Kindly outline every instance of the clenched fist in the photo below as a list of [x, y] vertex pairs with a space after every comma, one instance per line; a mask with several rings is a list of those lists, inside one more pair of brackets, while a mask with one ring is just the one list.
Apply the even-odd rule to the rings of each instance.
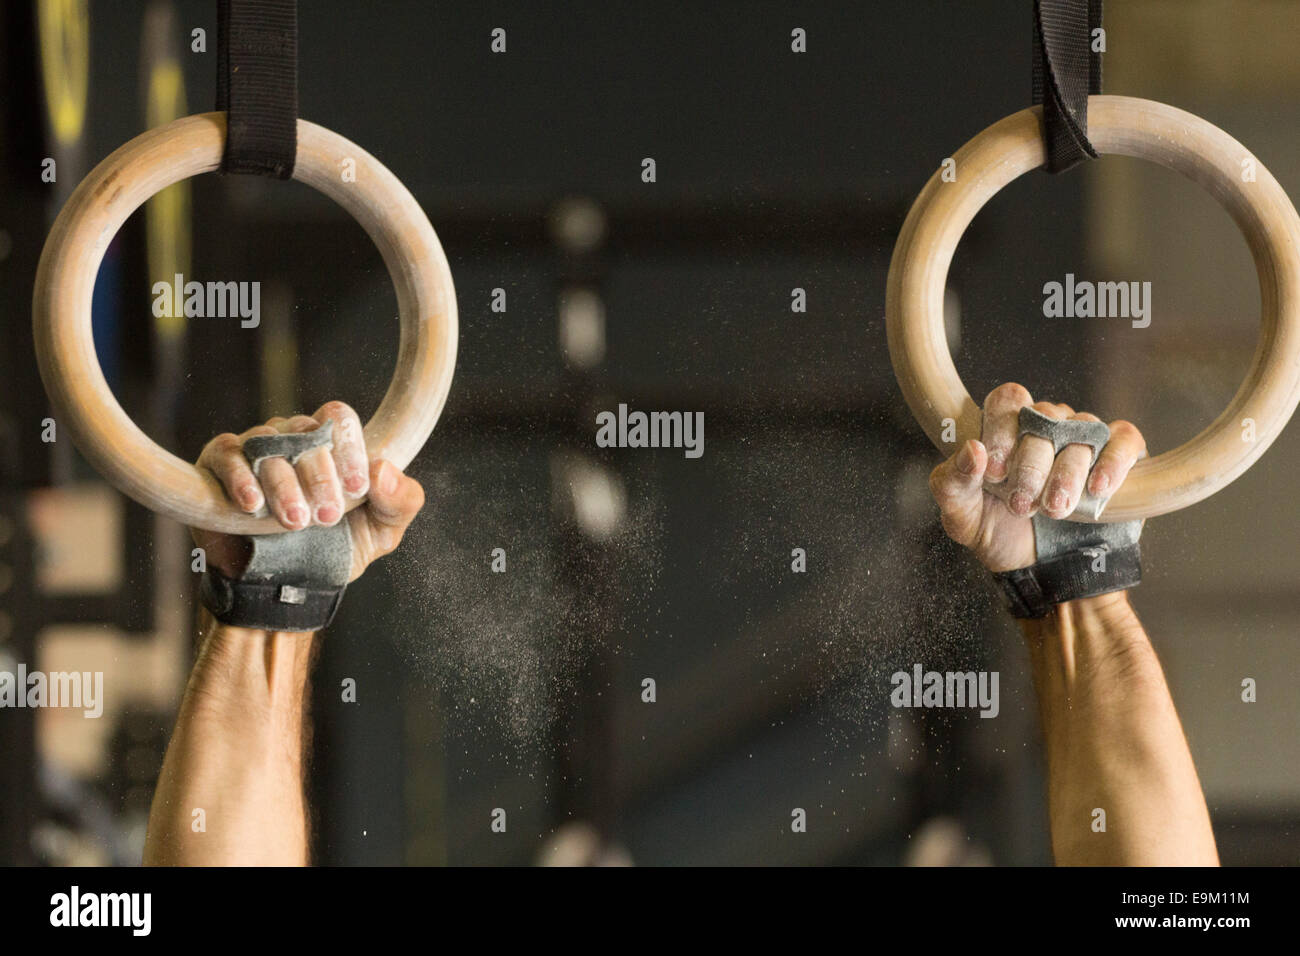
[[[1032, 435], [1019, 436], [1019, 411], [1027, 405], [1052, 418], [1097, 421], [1098, 417], [1057, 403], [1035, 402], [1024, 387], [1011, 382], [995, 388], [984, 401], [981, 441], [968, 440], [953, 456], [932, 471], [929, 485], [940, 509], [943, 528], [954, 541], [970, 549], [988, 570], [995, 572], [1027, 567], [1036, 561], [1034, 534], [1030, 518], [1040, 512], [1057, 520], [1072, 514], [1084, 489], [1100, 498], [1112, 497], [1138, 459], [1145, 455], [1145, 441], [1136, 427], [1123, 419], [1109, 424], [1111, 438], [1090, 470], [1093, 449], [1083, 444], [1069, 444], [1056, 455], [1051, 441]], [[985, 490], [985, 482], [1008, 484], [1006, 502]]]
[[[287, 531], [300, 530], [311, 525], [332, 526], [344, 517], [345, 501], [370, 495], [366, 503], [347, 514], [353, 542], [353, 563], [350, 580], [358, 578], [372, 561], [396, 549], [407, 527], [424, 504], [423, 487], [386, 460], [368, 459], [361, 422], [350, 406], [338, 401], [326, 403], [310, 417], [274, 418], [241, 434], [219, 434], [205, 446], [196, 464], [216, 477], [230, 499], [246, 513], [255, 514], [265, 507]], [[333, 421], [333, 446], [309, 450], [293, 466], [284, 458], [265, 459], [256, 477], [242, 449], [246, 439], [256, 436], [311, 431]], [[209, 562], [226, 576], [237, 576], [249, 558], [248, 542], [243, 537], [192, 528], [193, 540], [207, 552]]]

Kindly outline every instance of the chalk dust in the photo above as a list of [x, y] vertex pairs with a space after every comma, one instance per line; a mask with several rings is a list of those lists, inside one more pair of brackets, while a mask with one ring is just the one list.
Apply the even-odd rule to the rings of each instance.
[[[519, 447], [475, 443], [473, 473], [463, 466], [418, 476], [426, 488], [428, 505], [393, 556], [396, 597], [404, 609], [394, 632], [395, 643], [413, 676], [434, 691], [450, 734], [465, 739], [500, 739], [507, 751], [501, 758], [535, 760], [579, 686], [585, 664], [601, 651], [617, 652], [622, 623], [642, 616], [659, 572], [660, 515], [642, 494], [628, 494], [627, 513], [618, 530], [604, 543], [579, 542], [583, 560], [574, 562], [561, 553], [560, 538], [576, 533], [549, 513], [550, 488], [544, 477], [535, 484], [485, 488], [477, 475], [510, 475]], [[493, 548], [506, 550], [506, 572], [491, 571]]]
[[[665, 602], [710, 600], [732, 605], [735, 632], [699, 634], [701, 647], [745, 641], [755, 681], [802, 709], [815, 702], [824, 716], [830, 747], [853, 737], [860, 744], [864, 725], [883, 741], [890, 736], [889, 675], [920, 663], [928, 670], [984, 669], [990, 654], [986, 635], [993, 599], [972, 559], [943, 535], [925, 481], [938, 458], [929, 447], [880, 440], [881, 428], [799, 430], [775, 422], [730, 438], [714, 434], [705, 460], [717, 518], [699, 528], [701, 564], [690, 594], [673, 594], [661, 586], [665, 523], [672, 505], [655, 499], [652, 480], [627, 490], [628, 515], [616, 539], [590, 550], [599, 557], [574, 565], [561, 554], [555, 517], [532, 502], [551, 493], [546, 481], [484, 488], [482, 474], [510, 475], [520, 446], [474, 442], [472, 473], [456, 454], [454, 466], [419, 474], [430, 500], [402, 547], [392, 555], [395, 595], [403, 609], [394, 628], [394, 641], [413, 677], [433, 689], [451, 732], [462, 739], [500, 739], [518, 758], [537, 759], [581, 684], [583, 669], [597, 653], [621, 653], [620, 634], [642, 632]], [[806, 548], [809, 570], [801, 575], [790, 570], [793, 547]], [[506, 548], [508, 571], [497, 575], [490, 570], [492, 548]]]
[[[929, 471], [940, 460], [928, 446], [907, 450], [880, 438], [889, 429], [863, 427], [859, 433], [826, 429], [803, 433], [782, 429], [739, 441], [744, 450], [729, 454], [725, 479], [736, 486], [737, 508], [750, 517], [731, 546], [735, 556], [723, 571], [724, 584], [774, 596], [750, 606], [742, 627], [793, 690], [822, 704], [829, 722], [852, 734], [866, 722], [885, 734], [890, 716], [890, 675], [921, 662], [927, 670], [980, 669], [989, 655], [984, 638], [992, 602], [973, 560], [943, 534], [927, 485]], [[807, 549], [807, 573], [793, 573], [791, 551], [795, 546]], [[746, 568], [767, 569], [757, 581]]]

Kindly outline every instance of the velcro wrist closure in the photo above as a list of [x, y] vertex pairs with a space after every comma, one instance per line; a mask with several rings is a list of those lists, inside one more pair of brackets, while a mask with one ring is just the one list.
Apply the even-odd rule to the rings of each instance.
[[1140, 547], [1135, 541], [1119, 548], [1101, 544], [1094, 547], [1062, 554], [1040, 561], [1029, 567], [994, 574], [993, 578], [1000, 590], [1009, 611], [1017, 618], [1043, 618], [1057, 604], [1127, 589], [1139, 585], [1141, 578]]
[[231, 579], [210, 568], [201, 578], [200, 591], [203, 603], [219, 622], [234, 626], [273, 631], [308, 632], [322, 629], [330, 624], [341, 602], [347, 586], [299, 586], [270, 581], [256, 581]]

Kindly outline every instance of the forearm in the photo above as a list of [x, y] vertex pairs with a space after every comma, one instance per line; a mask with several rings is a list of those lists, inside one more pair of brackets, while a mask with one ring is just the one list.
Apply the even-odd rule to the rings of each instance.
[[205, 611], [201, 623], [203, 641], [164, 760], [150, 815], [143, 862], [149, 865], [300, 865], [308, 862], [308, 831], [303, 771], [310, 726], [305, 715], [316, 635], [266, 632], [218, 625]]
[[[1021, 622], [1029, 646], [1047, 750], [1052, 841], [1057, 862], [1063, 865], [1216, 865], [1218, 860], [1206, 805], [1185, 738], [1156, 654], [1124, 592], [1062, 604], [1043, 620]], [[1105, 812], [1102, 832], [1097, 810]]]

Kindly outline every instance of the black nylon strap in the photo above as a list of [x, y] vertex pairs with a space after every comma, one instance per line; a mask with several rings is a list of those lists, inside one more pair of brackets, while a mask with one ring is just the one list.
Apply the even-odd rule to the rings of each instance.
[[270, 176], [282, 179], [291, 178], [296, 160], [298, 104], [297, 75], [297, 0], [218, 0], [218, 43], [217, 110], [228, 112], [227, 138], [220, 171]]
[[235, 626], [274, 631], [314, 632], [329, 626], [341, 602], [347, 586], [286, 585], [281, 582], [233, 580], [210, 568], [200, 580], [200, 598], [218, 621]]
[[1102, 25], [1102, 0], [1034, 0], [1032, 103], [1043, 105], [1048, 172], [1059, 173], [1098, 155], [1087, 134], [1088, 95], [1101, 93], [1101, 55], [1091, 51], [1092, 31]]
[[[1070, 552], [1025, 568], [993, 574], [993, 579], [1001, 590], [1009, 610], [1016, 618], [1040, 618], [1046, 616], [1055, 605], [1067, 601], [1096, 596], [1137, 586], [1141, 580], [1140, 547], [1136, 542], [1129, 546], [1113, 549], [1102, 546], [1096, 549]], [[1094, 570], [1099, 551], [1105, 551], [1105, 571]]]

